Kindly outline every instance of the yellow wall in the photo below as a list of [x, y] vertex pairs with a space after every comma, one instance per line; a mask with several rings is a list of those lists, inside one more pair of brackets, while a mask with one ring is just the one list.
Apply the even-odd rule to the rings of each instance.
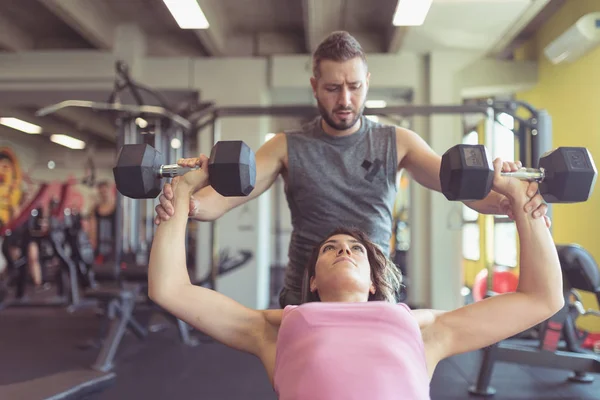
[[478, 261], [472, 260], [463, 259], [463, 273], [464, 285], [468, 287], [472, 287], [474, 283], [475, 279], [477, 275], [481, 270], [486, 268], [486, 251], [485, 247], [486, 243], [486, 232], [485, 219], [483, 215], [479, 215], [477, 222], [479, 226], [480, 238], [480, 257]]
[[[479, 240], [480, 252], [480, 258], [477, 260], [471, 260], [463, 259], [463, 281], [465, 286], [472, 288], [478, 273], [482, 270], [486, 268], [486, 266], [493, 254], [489, 254], [488, 249], [489, 242], [488, 239], [486, 223], [490, 223], [489, 218], [487, 221], [484, 215], [479, 214], [477, 221], [479, 228], [480, 242]], [[481, 144], [489, 146], [489, 144], [484, 142], [484, 134], [485, 124], [483, 120], [477, 125], [477, 129], [479, 141], [477, 141]]]
[[[531, 90], [517, 94], [517, 98], [529, 102], [535, 107], [547, 109], [552, 117], [553, 123], [553, 147], [566, 146], [586, 146], [598, 162], [600, 158], [600, 47], [596, 48], [575, 62], [552, 65], [543, 54], [544, 47], [572, 25], [580, 17], [590, 12], [600, 11], [600, 0], [570, 0], [538, 31], [534, 38], [516, 53], [516, 57], [537, 60], [539, 64], [539, 80], [537, 85]], [[597, 188], [587, 203], [553, 206], [553, 235], [556, 243], [578, 243], [588, 250], [596, 260], [600, 262], [600, 239], [598, 235], [600, 228], [600, 188]], [[581, 328], [600, 332], [600, 319], [590, 317], [586, 320], [581, 318]], [[584, 298], [586, 308], [597, 308], [596, 300], [589, 295]]]

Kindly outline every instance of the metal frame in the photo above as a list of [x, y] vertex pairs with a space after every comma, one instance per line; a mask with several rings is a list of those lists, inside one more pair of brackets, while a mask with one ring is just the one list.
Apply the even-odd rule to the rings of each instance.
[[590, 372], [596, 374], [600, 374], [600, 357], [590, 353], [577, 353], [566, 351], [557, 351], [553, 352], [529, 346], [506, 343], [495, 344], [484, 349], [481, 365], [477, 379], [474, 385], [469, 388], [469, 394], [477, 396], [492, 396], [497, 392], [494, 388], [489, 386], [495, 362], [513, 363], [530, 366], [565, 370], [574, 372], [569, 379], [574, 382], [589, 382], [591, 377], [587, 376], [584, 372]]
[[44, 116], [58, 112], [62, 109], [71, 107], [88, 108], [97, 111], [104, 111], [119, 112], [132, 115], [143, 116], [157, 116], [170, 119], [184, 128], [189, 129], [191, 126], [190, 122], [186, 119], [162, 107], [155, 106], [133, 105], [113, 103], [104, 103], [80, 100], [68, 100], [45, 107], [36, 112], [36, 116]]
[[[475, 384], [469, 388], [469, 393], [476, 395], [492, 396], [497, 391], [490, 386], [491, 379], [495, 363], [500, 362], [573, 371], [568, 380], [574, 382], [583, 383], [592, 382], [595, 378], [587, 373], [600, 374], [600, 356], [589, 350], [582, 348], [580, 341], [576, 334], [575, 316], [572, 312], [573, 306], [569, 300], [573, 288], [580, 289], [569, 278], [574, 279], [581, 276], [580, 271], [575, 271], [571, 273], [563, 268], [564, 280], [563, 296], [565, 300], [563, 308], [538, 326], [540, 338], [527, 345], [509, 340], [494, 344], [485, 348]], [[590, 288], [581, 286], [582, 291]], [[595, 294], [600, 298], [600, 294]]]

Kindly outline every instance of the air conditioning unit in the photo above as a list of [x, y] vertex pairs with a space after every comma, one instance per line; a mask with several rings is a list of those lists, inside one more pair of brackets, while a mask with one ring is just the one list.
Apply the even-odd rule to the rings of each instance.
[[582, 17], [573, 25], [548, 45], [544, 50], [545, 55], [554, 65], [565, 61], [572, 62], [579, 58], [595, 47], [600, 43], [600, 12], [588, 13]]

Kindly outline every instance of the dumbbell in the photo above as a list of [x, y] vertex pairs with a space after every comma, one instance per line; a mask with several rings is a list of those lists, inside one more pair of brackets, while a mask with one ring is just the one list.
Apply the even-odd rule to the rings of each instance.
[[[509, 176], [524, 180], [539, 182], [539, 192], [547, 203], [570, 203], [587, 201], [593, 190], [596, 181], [597, 171], [590, 153], [585, 147], [561, 147], [546, 153], [539, 159], [539, 169], [523, 168], [515, 172], [502, 172], [501, 176]], [[491, 158], [484, 145], [473, 145], [459, 144], [449, 149], [442, 157], [440, 177], [442, 192], [448, 200], [478, 200], [486, 198], [492, 189], [494, 172]]]
[[[113, 172], [117, 189], [123, 196], [135, 199], [148, 199], [157, 197], [162, 189], [162, 179], [179, 176], [197, 168], [182, 167], [176, 164], [164, 165], [161, 153], [148, 144], [126, 144], [120, 149]], [[224, 196], [248, 196], [254, 188], [256, 177], [256, 166], [254, 153], [247, 144], [242, 141], [220, 141], [215, 144], [211, 151], [208, 166], [210, 185], [219, 193]]]

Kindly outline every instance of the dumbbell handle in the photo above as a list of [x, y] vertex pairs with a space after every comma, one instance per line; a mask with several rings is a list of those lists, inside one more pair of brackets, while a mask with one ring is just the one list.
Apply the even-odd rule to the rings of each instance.
[[192, 168], [187, 167], [183, 167], [177, 164], [170, 164], [166, 165], [161, 165], [158, 170], [158, 176], [162, 178], [169, 178], [183, 175], [188, 172], [199, 169], [198, 167]]
[[501, 175], [507, 177], [512, 177], [523, 180], [534, 181], [542, 181], [545, 177], [545, 170], [542, 168], [538, 169], [530, 168], [522, 168], [514, 172], [502, 172]]

